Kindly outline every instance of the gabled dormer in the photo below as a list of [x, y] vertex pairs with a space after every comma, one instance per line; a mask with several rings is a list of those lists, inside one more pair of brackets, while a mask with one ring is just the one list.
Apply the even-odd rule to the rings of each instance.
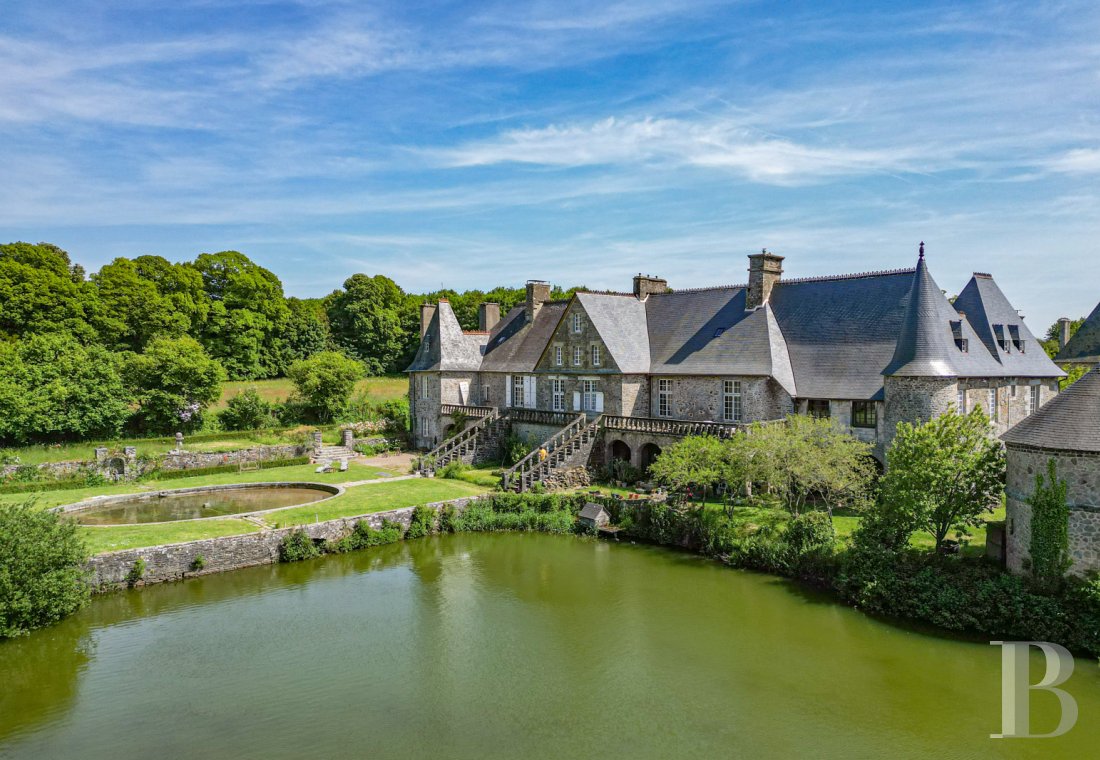
[[557, 372], [575, 374], [639, 374], [647, 372], [649, 367], [649, 347], [645, 305], [632, 294], [608, 294], [579, 292], [569, 301], [540, 358], [536, 368], [539, 372]]

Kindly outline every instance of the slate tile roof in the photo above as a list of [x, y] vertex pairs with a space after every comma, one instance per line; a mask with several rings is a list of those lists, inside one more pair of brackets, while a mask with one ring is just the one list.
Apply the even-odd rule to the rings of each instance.
[[[622, 374], [773, 377], [793, 397], [824, 399], [883, 399], [883, 375], [918, 377], [1062, 377], [1062, 371], [1050, 361], [990, 276], [975, 276], [959, 298], [961, 314], [951, 305], [931, 276], [923, 254], [914, 269], [776, 282], [767, 305], [746, 312], [746, 285], [728, 286], [652, 294], [642, 301], [629, 294], [578, 293], [575, 297], [589, 316]], [[523, 306], [515, 307], [488, 337], [480, 367], [482, 371], [531, 373], [569, 305], [564, 301], [545, 304], [530, 325]], [[998, 333], [1010, 342], [1006, 350], [997, 343]]]
[[482, 363], [482, 353], [489, 336], [483, 333], [467, 334], [463, 332], [450, 304], [446, 301], [440, 301], [415, 357], [407, 371], [478, 371]]
[[1100, 364], [1100, 303], [1097, 306], [1078, 330], [1056, 357], [1056, 361], [1090, 364]]
[[1092, 370], [1033, 414], [1004, 434], [1001, 439], [1008, 445], [1028, 446], [1061, 451], [1100, 452], [1100, 368]]

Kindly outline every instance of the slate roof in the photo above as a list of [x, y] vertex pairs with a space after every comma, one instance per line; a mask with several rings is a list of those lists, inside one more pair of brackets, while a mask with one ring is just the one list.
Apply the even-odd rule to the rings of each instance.
[[1097, 306], [1066, 345], [1061, 350], [1056, 358], [1057, 361], [1089, 364], [1100, 364], [1100, 303]]
[[[956, 312], [932, 277], [922, 253], [915, 269], [777, 282], [765, 306], [746, 312], [746, 286], [730, 286], [652, 294], [642, 301], [631, 295], [581, 292], [575, 296], [603, 340], [619, 371], [626, 374], [771, 377], [796, 398], [882, 400], [883, 376], [930, 377], [1059, 377], [1064, 374], [1048, 358], [991, 277], [977, 274], [959, 297]], [[532, 373], [567, 309], [566, 302], [548, 302], [540, 309], [533, 324], [528, 324], [524, 306], [513, 308], [487, 338], [480, 366], [481, 371]], [[998, 332], [1010, 342], [1007, 352], [997, 343]], [[1094, 314], [1100, 338], [1100, 306]]]
[[545, 302], [537, 312], [532, 325], [527, 319], [525, 305], [515, 306], [489, 335], [481, 370], [488, 372], [506, 372], [523, 373], [532, 372], [566, 308], [568, 302]]
[[991, 355], [1003, 367], [1002, 372], [1019, 377], [1050, 377], [1064, 374], [1049, 358], [1018, 312], [1011, 304], [991, 276], [987, 274], [975, 273], [971, 280], [959, 295], [954, 304], [956, 311], [963, 314]]
[[600, 513], [606, 511], [602, 505], [591, 502], [587, 502], [583, 507], [578, 516], [585, 519], [594, 520], [598, 517]]
[[438, 305], [423, 339], [411, 365], [406, 371], [477, 371], [482, 363], [482, 353], [489, 336], [483, 333], [467, 334], [463, 332], [450, 304], [446, 301], [440, 301]]
[[1092, 370], [1033, 414], [1004, 434], [1001, 439], [1010, 445], [1030, 446], [1062, 451], [1100, 452], [1100, 368]]
[[886, 376], [909, 377], [992, 377], [1005, 375], [1001, 365], [986, 349], [968, 320], [951, 306], [932, 277], [922, 254], [919, 260], [906, 301], [904, 315], [898, 335], [896, 348], [892, 359], [883, 372]]
[[644, 374], [650, 371], [650, 352], [649, 335], [646, 329], [646, 305], [631, 294], [617, 295], [580, 292], [575, 295], [622, 374]]

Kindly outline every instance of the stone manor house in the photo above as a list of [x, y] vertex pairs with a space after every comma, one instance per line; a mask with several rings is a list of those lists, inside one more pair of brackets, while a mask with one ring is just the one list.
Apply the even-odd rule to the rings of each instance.
[[[521, 489], [559, 469], [623, 459], [644, 470], [663, 446], [690, 432], [729, 435], [748, 423], [781, 419], [793, 412], [831, 418], [854, 435], [873, 444], [881, 460], [899, 422], [933, 418], [952, 407], [967, 411], [980, 406], [1003, 434], [1055, 396], [1062, 376], [990, 274], [975, 273], [952, 304], [931, 276], [922, 246], [914, 269], [784, 280], [783, 257], [766, 251], [749, 256], [748, 284], [674, 290], [660, 277], [637, 275], [630, 292], [579, 292], [566, 301], [552, 301], [546, 281], [528, 281], [525, 302], [501, 317], [498, 304], [482, 304], [478, 332], [463, 332], [447, 300], [421, 307], [422, 343], [408, 371], [414, 443], [442, 462], [457, 456], [469, 461], [516, 429], [532, 442], [532, 455], [519, 467]], [[464, 421], [462, 434], [447, 439], [456, 419]]]

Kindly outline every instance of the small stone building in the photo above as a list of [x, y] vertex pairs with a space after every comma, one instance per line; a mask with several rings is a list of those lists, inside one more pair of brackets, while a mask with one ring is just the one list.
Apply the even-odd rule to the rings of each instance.
[[1059, 478], [1067, 483], [1070, 552], [1073, 563], [1070, 572], [1079, 575], [1100, 569], [1100, 369], [1094, 369], [1034, 414], [1002, 436], [1007, 448], [1007, 485], [1006, 560], [1010, 570], [1024, 574], [1030, 569], [1031, 510], [1027, 502], [1034, 492], [1037, 474], [1046, 474], [1049, 461], [1054, 460]]
[[584, 505], [579, 515], [579, 520], [582, 525], [591, 528], [603, 528], [610, 524], [610, 515], [602, 505], [591, 502]]

